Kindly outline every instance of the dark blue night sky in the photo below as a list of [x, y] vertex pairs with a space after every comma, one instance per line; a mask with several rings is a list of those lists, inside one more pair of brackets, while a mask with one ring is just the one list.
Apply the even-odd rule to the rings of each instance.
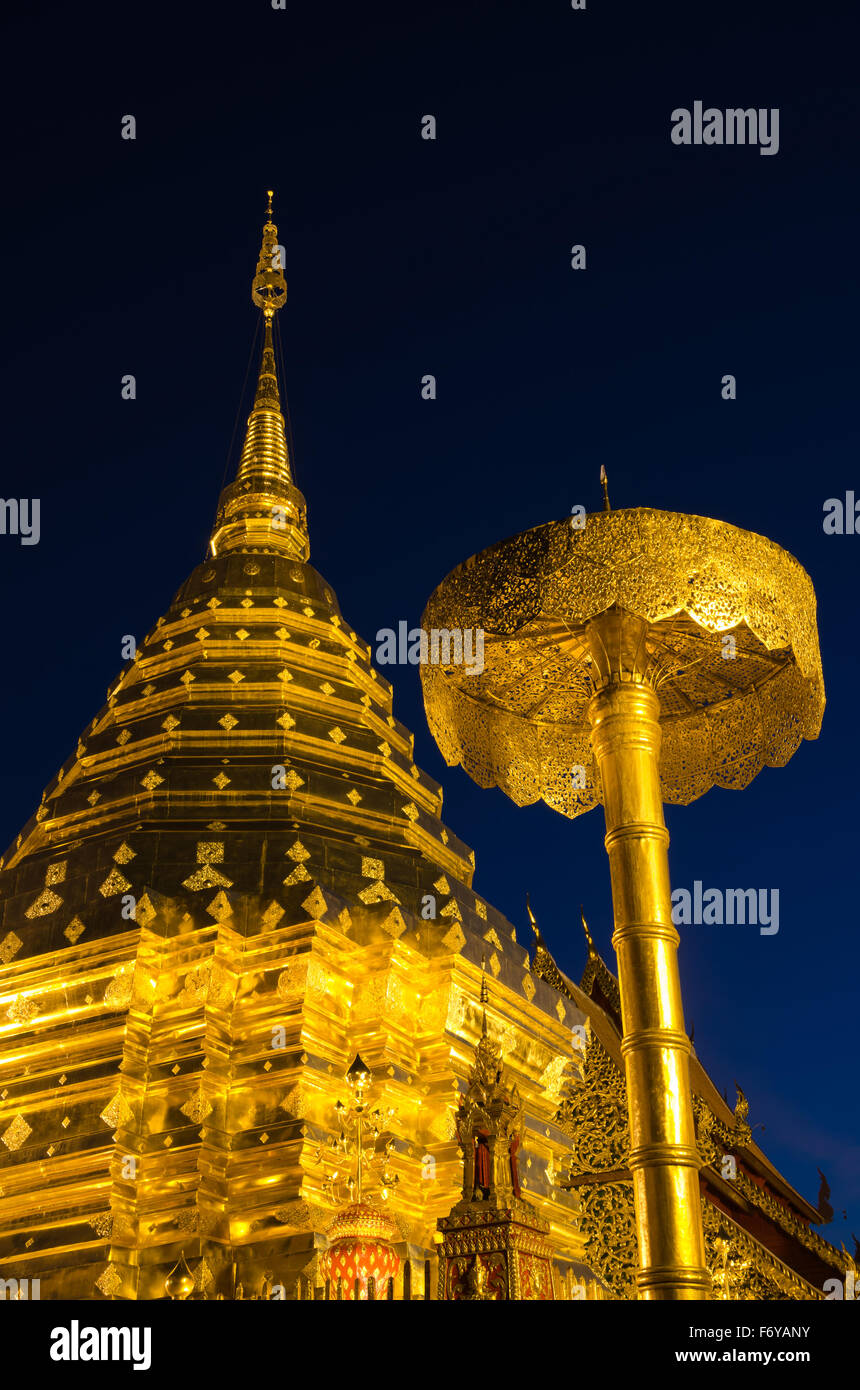
[[[1, 710], [5, 749], [0, 841], [11, 842], [120, 670], [123, 634], [143, 636], [205, 551], [258, 316], [249, 299], [267, 186], [287, 253], [288, 304], [281, 317], [298, 483], [308, 497], [313, 563], [335, 588], [348, 621], [367, 639], [403, 619], [416, 626], [430, 591], [455, 564], [502, 537], [600, 501], [599, 466], [607, 466], [613, 503], [712, 515], [772, 537], [805, 565], [817, 589], [827, 705], [821, 737], [740, 794], [715, 790], [689, 808], [669, 808], [673, 884], [780, 889], [780, 932], [766, 937], [749, 927], [682, 927], [681, 981], [698, 1054], [721, 1090], [744, 1086], [756, 1137], [791, 1182], [815, 1201], [820, 1166], [832, 1186], [834, 1243], [860, 1232], [860, 1120], [857, 1107], [858, 582], [860, 535], [824, 535], [824, 502], [860, 488], [858, 463], [858, 23], [849, 3], [645, 4], [552, 0], [356, 5], [238, 0], [233, 5], [36, 6], [6, 26], [6, 163], [2, 225], [7, 350], [3, 496], [41, 498], [40, 544], [0, 535], [5, 667]], [[390, 668], [397, 714], [416, 734], [416, 760], [444, 784], [446, 822], [477, 851], [476, 887], [527, 933], [526, 891], [560, 965], [578, 979], [584, 962], [579, 902], [610, 965], [611, 901], [600, 811], [570, 823], [543, 806], [523, 810], [444, 765], [426, 727], [416, 666]], [[780, 109], [780, 150], [673, 145], [670, 113], [700, 100], [707, 106]], [[437, 116], [436, 142], [420, 139], [421, 116]], [[587, 246], [587, 270], [570, 269], [572, 244]], [[137, 400], [120, 400], [123, 374], [136, 375]], [[437, 400], [421, 400], [420, 378], [437, 376]], [[137, 140], [120, 139], [122, 116], [136, 116]], [[737, 377], [737, 400], [721, 399], [721, 378]]]

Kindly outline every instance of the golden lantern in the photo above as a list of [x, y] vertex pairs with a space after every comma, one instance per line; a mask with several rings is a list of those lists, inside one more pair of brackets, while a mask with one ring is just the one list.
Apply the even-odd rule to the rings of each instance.
[[384, 1298], [390, 1283], [400, 1271], [400, 1259], [392, 1244], [401, 1237], [395, 1225], [386, 1213], [366, 1202], [357, 1202], [339, 1210], [328, 1232], [329, 1246], [322, 1262], [326, 1276], [330, 1281], [332, 1297], [363, 1300]]
[[400, 1269], [400, 1259], [392, 1244], [401, 1238], [397, 1226], [380, 1205], [385, 1202], [399, 1178], [388, 1169], [388, 1161], [395, 1139], [386, 1127], [394, 1113], [393, 1109], [370, 1108], [368, 1093], [372, 1083], [372, 1072], [357, 1053], [345, 1075], [350, 1094], [346, 1102], [339, 1100], [336, 1107], [340, 1132], [317, 1151], [317, 1162], [324, 1163], [327, 1155], [334, 1155], [335, 1163], [323, 1181], [323, 1189], [341, 1202], [327, 1233], [329, 1244], [322, 1262], [334, 1298], [365, 1300], [383, 1298]]

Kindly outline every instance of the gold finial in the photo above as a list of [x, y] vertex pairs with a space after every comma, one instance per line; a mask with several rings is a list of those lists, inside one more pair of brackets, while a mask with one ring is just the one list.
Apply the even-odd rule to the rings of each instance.
[[262, 310], [264, 323], [263, 342], [257, 384], [235, 481], [223, 490], [210, 543], [211, 554], [217, 557], [229, 550], [263, 549], [268, 553], [274, 551], [305, 562], [309, 555], [305, 500], [293, 481], [276, 362], [273, 327], [275, 315], [287, 300], [287, 287], [283, 269], [283, 251], [272, 216], [273, 190], [267, 190], [266, 220], [262, 232], [262, 242], [252, 286], [252, 301]]
[[535, 949], [535, 962], [539, 961], [543, 954], [552, 961], [551, 955], [542, 936], [536, 917], [530, 903], [530, 896], [527, 892], [526, 899], [527, 912], [532, 929]]
[[540, 952], [550, 954], [542, 936], [537, 920], [530, 903], [530, 896], [527, 892], [526, 899], [527, 912], [532, 929], [536, 951], [535, 961], [538, 959]]
[[752, 1130], [748, 1122], [749, 1108], [749, 1103], [740, 1085], [735, 1081], [737, 1099], [734, 1111], [734, 1138], [735, 1146], [748, 1144], [752, 1136]]
[[530, 904], [530, 896], [527, 892], [526, 900], [527, 912], [532, 929], [535, 936], [539, 936], [539, 930], [536, 918]]
[[602, 486], [604, 503], [604, 511], [609, 513], [611, 510], [608, 493], [608, 480], [605, 466], [601, 464], [600, 475], [600, 481]]
[[590, 955], [596, 956], [598, 953], [585, 917], [583, 905], [580, 905], [581, 916], [581, 920], [585, 935]]
[[256, 274], [252, 284], [252, 298], [255, 304], [262, 309], [268, 324], [287, 299], [287, 288], [282, 260], [282, 249], [278, 242], [277, 228], [274, 223], [272, 207], [273, 191], [267, 190], [268, 204]]

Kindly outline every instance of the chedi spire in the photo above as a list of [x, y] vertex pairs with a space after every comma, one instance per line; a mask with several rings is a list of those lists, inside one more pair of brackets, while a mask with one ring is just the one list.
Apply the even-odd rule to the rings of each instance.
[[252, 300], [262, 311], [264, 326], [263, 349], [253, 407], [249, 416], [236, 479], [222, 492], [210, 544], [213, 556], [231, 551], [277, 553], [306, 562], [309, 556], [305, 499], [293, 483], [274, 351], [273, 334], [274, 316], [286, 301], [287, 291], [277, 230], [272, 214], [272, 194], [270, 190], [261, 247], [252, 288]]

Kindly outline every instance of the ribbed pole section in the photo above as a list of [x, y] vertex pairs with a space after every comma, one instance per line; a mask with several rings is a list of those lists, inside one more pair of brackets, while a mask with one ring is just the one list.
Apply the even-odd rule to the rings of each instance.
[[689, 1072], [690, 1043], [684, 1025], [677, 954], [680, 939], [672, 921], [667, 832], [664, 822], [658, 772], [660, 741], [659, 700], [641, 673], [646, 661], [644, 626], [617, 613], [592, 625], [592, 647], [601, 685], [589, 703], [592, 743], [602, 783], [615, 922], [613, 944], [617, 954], [631, 1146], [629, 1162], [632, 1174], [640, 1265], [637, 1282], [643, 1300], [692, 1300], [710, 1297], [711, 1281], [705, 1261], [698, 1173], [700, 1160], [696, 1145]]

